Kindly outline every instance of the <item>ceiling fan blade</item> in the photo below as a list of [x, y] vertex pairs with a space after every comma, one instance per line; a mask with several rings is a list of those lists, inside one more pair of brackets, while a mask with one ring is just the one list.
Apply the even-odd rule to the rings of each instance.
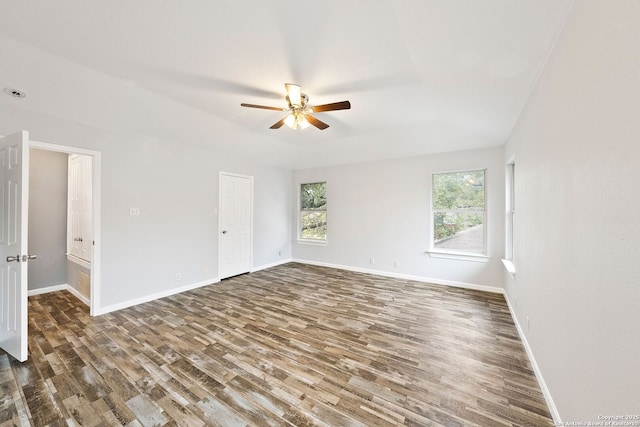
[[271, 110], [280, 111], [286, 111], [286, 109], [275, 107], [259, 105], [243, 103], [241, 103], [241, 106], [244, 107], [255, 108]]
[[284, 125], [286, 117], [285, 117], [270, 127], [270, 129], [278, 129]]
[[324, 104], [311, 107], [314, 113], [339, 110], [350, 109], [351, 105], [349, 101], [344, 101], [340, 102], [332, 103], [328, 104]]
[[306, 118], [309, 123], [317, 128], [321, 130], [323, 130], [329, 127], [329, 125], [308, 114], [306, 114]]
[[285, 83], [285, 86], [290, 104], [299, 106], [302, 105], [301, 89], [299, 85], [289, 83]]

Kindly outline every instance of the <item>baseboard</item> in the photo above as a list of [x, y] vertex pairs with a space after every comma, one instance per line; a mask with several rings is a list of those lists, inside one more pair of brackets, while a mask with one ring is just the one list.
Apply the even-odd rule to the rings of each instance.
[[83, 295], [76, 289], [70, 286], [68, 286], [67, 290], [86, 305], [89, 307], [91, 306], [91, 302], [90, 299]]
[[43, 294], [59, 291], [66, 290], [71, 286], [67, 284], [59, 284], [61, 285], [56, 285], [50, 286], [43, 288], [28, 290], [28, 296], [31, 296]]
[[326, 267], [344, 270], [393, 278], [416, 281], [439, 285], [449, 286], [467, 289], [503, 294], [504, 290], [501, 288], [463, 282], [451, 281], [412, 275], [401, 274], [378, 270], [374, 270], [348, 266], [329, 263], [319, 262], [300, 259], [293, 259], [290, 261], [305, 264]]
[[287, 259], [281, 260], [273, 263], [267, 264], [262, 265], [257, 267], [253, 267], [250, 272], [252, 273], [255, 272], [274, 267], [292, 262], [292, 261], [291, 257]]
[[531, 364], [535, 375], [554, 421], [554, 425], [563, 425], [560, 415], [550, 392], [545, 382], [541, 371], [537, 363], [532, 350], [522, 329], [509, 298], [508, 294], [505, 291], [504, 296], [506, 301], [512, 318]]
[[73, 294], [77, 298], [86, 305], [90, 307], [90, 299], [80, 293], [79, 291], [68, 284], [62, 284], [58, 285], [49, 286], [44, 288], [34, 289], [28, 291], [28, 296], [31, 296], [66, 290]]
[[96, 309], [94, 315], [100, 315], [130, 307], [166, 297], [216, 283], [220, 282], [220, 278], [214, 278], [180, 287], [134, 299], [125, 301]]

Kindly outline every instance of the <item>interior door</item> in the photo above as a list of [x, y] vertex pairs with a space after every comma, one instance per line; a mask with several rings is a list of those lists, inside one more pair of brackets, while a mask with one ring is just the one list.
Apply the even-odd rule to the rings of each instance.
[[92, 241], [92, 156], [73, 154], [69, 156], [68, 165], [68, 239], [67, 245], [69, 254], [91, 263]]
[[28, 355], [27, 288], [27, 263], [31, 256], [27, 255], [28, 193], [28, 132], [24, 131], [0, 139], [0, 226], [0, 271], [0, 347], [21, 362], [27, 360]]
[[253, 177], [220, 172], [219, 223], [219, 277], [222, 279], [244, 273], [250, 272], [252, 264], [252, 209], [253, 187]]

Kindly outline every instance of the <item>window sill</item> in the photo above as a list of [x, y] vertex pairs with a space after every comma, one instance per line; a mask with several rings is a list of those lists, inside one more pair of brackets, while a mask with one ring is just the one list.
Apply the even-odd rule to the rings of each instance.
[[486, 263], [489, 261], [490, 257], [480, 254], [459, 253], [455, 252], [433, 251], [427, 251], [428, 255], [433, 258], [437, 258], [452, 259], [457, 260], [479, 262]]
[[516, 278], [516, 270], [515, 265], [512, 260], [506, 259], [502, 259], [502, 262], [504, 265], [511, 278], [514, 279]]
[[298, 239], [297, 242], [298, 244], [314, 246], [327, 246], [328, 244], [326, 240], [312, 240], [302, 239]]

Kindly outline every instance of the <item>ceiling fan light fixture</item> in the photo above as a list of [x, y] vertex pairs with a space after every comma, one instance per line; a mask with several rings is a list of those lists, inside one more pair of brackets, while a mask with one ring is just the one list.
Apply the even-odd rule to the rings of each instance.
[[310, 124], [303, 112], [299, 110], [294, 110], [284, 119], [284, 123], [290, 128], [294, 130], [301, 130], [306, 128], [310, 126]]
[[284, 123], [290, 128], [295, 130], [297, 126], [297, 123], [295, 115], [292, 113], [291, 113], [284, 119]]
[[304, 114], [300, 114], [301, 118], [298, 123], [300, 129], [305, 129], [310, 126], [310, 124]]

